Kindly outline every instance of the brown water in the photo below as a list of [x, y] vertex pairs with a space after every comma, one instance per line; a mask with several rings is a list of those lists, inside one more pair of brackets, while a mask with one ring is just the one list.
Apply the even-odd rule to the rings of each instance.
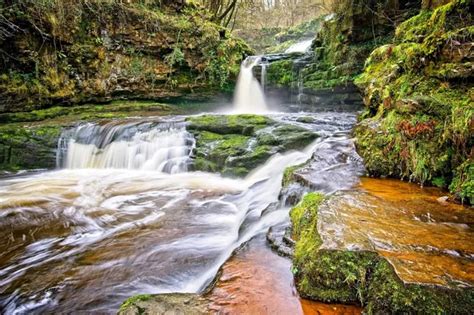
[[[170, 140], [163, 151], [156, 138], [175, 139], [176, 133], [166, 134], [166, 124], [156, 130], [153, 126], [130, 120], [114, 123], [111, 129], [95, 125], [80, 125], [72, 132], [73, 138], [64, 137], [59, 146], [58, 162], [72, 168], [11, 177], [0, 181], [0, 238], [4, 240], [0, 245], [0, 313], [15, 314], [34, 314], [80, 312], [113, 314], [126, 298], [136, 294], [178, 292], [201, 292], [213, 278], [235, 249], [255, 236], [264, 234], [272, 226], [288, 221], [288, 209], [279, 205], [278, 199], [284, 169], [289, 166], [299, 164], [311, 158], [315, 150], [335, 148], [335, 143], [348, 141], [348, 133], [355, 120], [355, 113], [319, 113], [312, 124], [299, 124], [321, 133], [322, 137], [305, 150], [276, 155], [244, 179], [228, 179], [215, 174], [188, 171], [181, 162], [189, 158], [188, 146], [193, 145], [182, 128], [179, 134], [185, 137], [184, 141]], [[298, 115], [285, 114], [274, 118], [297, 124]], [[75, 162], [80, 155], [92, 162], [80, 166]], [[327, 164], [342, 164], [329, 155]], [[282, 300], [294, 293], [281, 292]], [[162, 173], [156, 170], [168, 171], [175, 174]], [[346, 149], [353, 150], [353, 144]], [[340, 172], [347, 173], [342, 167]]]
[[216, 286], [211, 293], [206, 296], [209, 301], [211, 310], [220, 314], [308, 314], [326, 314], [330, 315], [351, 314], [361, 314], [361, 308], [354, 305], [326, 304], [300, 298], [297, 293], [293, 281], [293, 276], [291, 272], [291, 260], [277, 255], [266, 245], [266, 240], [262, 235], [251, 241], [234, 256], [226, 262]]
[[474, 212], [473, 208], [437, 200], [444, 194], [437, 188], [421, 188], [417, 185], [396, 180], [363, 178], [359, 188], [349, 193], [342, 193], [320, 209], [320, 218], [318, 224], [324, 242], [323, 247], [371, 250], [377, 251], [391, 262], [399, 276], [406, 282], [420, 283], [459, 287], [474, 286]]

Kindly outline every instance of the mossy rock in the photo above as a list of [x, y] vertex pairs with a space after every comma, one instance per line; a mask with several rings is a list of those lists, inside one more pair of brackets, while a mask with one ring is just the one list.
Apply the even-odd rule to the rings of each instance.
[[218, 172], [230, 176], [244, 176], [257, 167], [261, 165], [269, 158], [276, 153], [294, 149], [302, 149], [310, 143], [317, 137], [315, 133], [306, 129], [296, 126], [279, 123], [265, 116], [253, 115], [204, 115], [187, 118], [188, 125], [187, 129], [193, 133], [196, 139], [195, 157], [193, 165], [195, 170]]
[[434, 314], [443, 313], [468, 314], [474, 305], [474, 289], [470, 287], [461, 289], [402, 282], [390, 263], [383, 257], [375, 251], [326, 248], [318, 229], [318, 216], [319, 208], [329, 201], [324, 199], [322, 195], [311, 193], [305, 196], [301, 202], [291, 210], [290, 215], [292, 224], [293, 238], [297, 241], [293, 261], [293, 271], [298, 292], [302, 297], [330, 303], [355, 303], [363, 306], [365, 312], [369, 314], [392, 313], [419, 313]]
[[146, 294], [133, 296], [123, 302], [118, 313], [121, 315], [130, 315], [155, 314], [159, 315], [172, 314], [194, 314], [192, 315], [208, 314], [207, 303], [200, 295], [188, 293], [171, 293], [167, 294], [162, 294], [154, 295]]
[[281, 87], [285, 87], [289, 88], [296, 83], [297, 79], [297, 73], [293, 66], [294, 62], [293, 60], [282, 60], [276, 61], [271, 63], [267, 68], [267, 72], [266, 83], [271, 86]]
[[[474, 5], [472, 1], [456, 0], [432, 10], [424, 10], [398, 26], [393, 43], [375, 49], [367, 60], [363, 74], [354, 81], [364, 92], [364, 102], [368, 109], [361, 118], [364, 118], [355, 130], [357, 149], [366, 162], [367, 169], [373, 175], [405, 178], [424, 184], [442, 185], [464, 202], [473, 203], [472, 183], [474, 176], [466, 165], [472, 164], [472, 149], [474, 142], [471, 122], [474, 118], [474, 90], [471, 46], [474, 39], [473, 14]], [[449, 43], [455, 43], [456, 49]]]
[[192, 131], [206, 131], [221, 134], [231, 134], [252, 135], [255, 131], [275, 123], [272, 120], [264, 116], [247, 114], [242, 115], [204, 115], [186, 118], [186, 120], [189, 124], [188, 129]]
[[116, 101], [100, 104], [88, 104], [73, 106], [54, 106], [49, 108], [23, 112], [4, 113], [0, 114], [0, 123], [31, 122], [38, 122], [46, 120], [55, 119], [62, 122], [66, 121], [85, 120], [109, 118], [118, 118], [136, 115], [145, 115], [149, 114], [158, 115], [163, 115], [178, 112], [178, 107], [153, 101], [138, 101], [128, 100], [126, 101]]
[[61, 133], [62, 127], [49, 125], [43, 126], [23, 126], [16, 124], [9, 124], [0, 127], [0, 169], [14, 171], [22, 169], [54, 168], [56, 164], [56, 150], [59, 137]]

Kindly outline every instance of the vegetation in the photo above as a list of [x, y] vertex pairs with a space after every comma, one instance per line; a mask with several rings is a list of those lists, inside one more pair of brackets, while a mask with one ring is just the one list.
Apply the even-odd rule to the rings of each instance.
[[171, 1], [135, 1], [101, 0], [85, 1], [57, 0], [39, 1], [26, 0], [16, 2], [0, 1], [0, 16], [3, 22], [0, 27], [1, 56], [3, 61], [3, 66], [0, 71], [0, 101], [3, 105], [0, 112], [11, 112], [38, 109], [57, 103], [66, 104], [90, 101], [105, 101], [117, 98], [152, 98], [182, 95], [188, 93], [223, 89], [236, 77], [242, 57], [251, 50], [240, 40], [233, 38], [225, 28], [211, 22], [208, 12], [193, 4], [182, 1], [180, 5]]
[[474, 118], [474, 87], [472, 83], [472, 61], [470, 55], [470, 47], [474, 38], [472, 1], [457, 0], [431, 11], [425, 11], [401, 24], [397, 29], [393, 43], [382, 46], [373, 51], [366, 63], [365, 71], [355, 82], [364, 90], [367, 109], [362, 121], [356, 130], [358, 150], [364, 159], [368, 169], [372, 174], [405, 178], [422, 183], [429, 183], [448, 188], [465, 202], [472, 202], [474, 198], [473, 148], [474, 143], [472, 122]]
[[322, 195], [315, 193], [310, 193], [303, 198], [302, 202], [292, 209], [290, 215], [292, 223], [293, 237], [296, 241], [293, 263], [293, 269], [297, 289], [301, 296], [321, 301], [335, 303], [357, 303], [364, 306], [364, 312], [369, 314], [390, 313], [444, 313], [448, 310], [453, 313], [467, 314], [474, 303], [474, 289], [466, 289], [461, 293], [456, 289], [449, 289], [445, 288], [403, 283], [397, 275], [390, 263], [375, 252], [325, 248], [318, 230], [318, 208], [324, 206], [324, 199]]

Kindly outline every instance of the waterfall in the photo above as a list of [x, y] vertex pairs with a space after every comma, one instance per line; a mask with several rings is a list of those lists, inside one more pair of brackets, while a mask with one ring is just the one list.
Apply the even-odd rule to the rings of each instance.
[[122, 123], [112, 122], [104, 125], [90, 123], [82, 124], [63, 133], [58, 142], [57, 165], [68, 169], [87, 168], [95, 168], [134, 169], [159, 171], [169, 173], [186, 172], [194, 142], [194, 138], [186, 131], [184, 123], [170, 123], [142, 122]]
[[254, 76], [253, 71], [253, 67], [261, 61], [261, 56], [249, 56], [242, 62], [234, 96], [234, 112], [241, 113], [263, 113], [267, 111], [267, 107], [262, 87], [258, 81]]
[[265, 93], [266, 76], [266, 72], [268, 63], [261, 63], [261, 78], [260, 82], [262, 87], [262, 89]]
[[286, 49], [285, 53], [296, 53], [296, 52], [300, 53], [304, 53], [308, 51], [308, 50], [311, 46], [313, 39], [305, 39], [307, 40], [300, 41], [292, 45], [287, 49]]

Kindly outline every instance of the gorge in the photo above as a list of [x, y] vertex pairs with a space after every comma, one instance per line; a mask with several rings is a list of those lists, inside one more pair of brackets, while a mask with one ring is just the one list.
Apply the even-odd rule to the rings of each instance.
[[274, 37], [283, 41], [270, 52], [255, 51], [212, 18], [212, 11], [199, 2], [109, 1], [47, 1], [35, 3], [27, 1], [1, 1], [0, 43], [3, 60], [0, 76], [0, 237], [0, 314], [78, 313], [105, 314], [278, 314], [445, 313], [468, 314], [474, 305], [473, 162], [473, 2], [468, 0], [440, 1], [341, 1], [332, 4], [330, 11]]

